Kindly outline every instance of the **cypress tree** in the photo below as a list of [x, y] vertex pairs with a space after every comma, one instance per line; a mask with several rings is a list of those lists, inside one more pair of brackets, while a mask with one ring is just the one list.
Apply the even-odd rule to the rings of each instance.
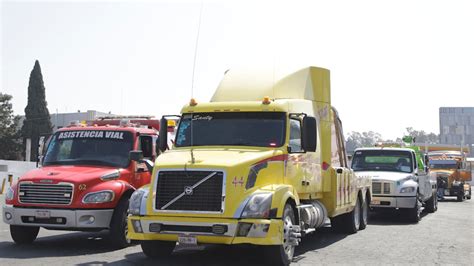
[[24, 141], [29, 137], [31, 140], [31, 158], [26, 158], [27, 160], [36, 161], [38, 157], [38, 147], [40, 136], [49, 136], [52, 132], [52, 126], [45, 96], [45, 89], [43, 79], [39, 62], [36, 59], [34, 67], [30, 75], [28, 90], [28, 103], [25, 109], [25, 119], [21, 130]]

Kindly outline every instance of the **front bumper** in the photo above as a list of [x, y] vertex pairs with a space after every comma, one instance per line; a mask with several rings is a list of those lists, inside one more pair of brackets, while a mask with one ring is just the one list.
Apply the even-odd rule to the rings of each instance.
[[3, 221], [8, 224], [12, 225], [35, 226], [45, 227], [58, 229], [65, 228], [63, 229], [74, 228], [97, 229], [105, 229], [109, 228], [113, 213], [113, 209], [89, 210], [76, 210], [54, 209], [46, 209], [20, 208], [7, 205], [3, 207]]
[[380, 197], [376, 195], [374, 195], [371, 200], [370, 208], [413, 208], [415, 205], [416, 200], [416, 196], [401, 197], [399, 196], [386, 196]]
[[[184, 236], [191, 236], [197, 238], [197, 243], [220, 244], [244, 244], [267, 245], [281, 245], [283, 237], [283, 223], [281, 219], [232, 219], [173, 217], [151, 217], [129, 216], [128, 223], [128, 237], [133, 240], [146, 240], [179, 241], [179, 237]], [[226, 229], [217, 233], [213, 233], [213, 226]]]

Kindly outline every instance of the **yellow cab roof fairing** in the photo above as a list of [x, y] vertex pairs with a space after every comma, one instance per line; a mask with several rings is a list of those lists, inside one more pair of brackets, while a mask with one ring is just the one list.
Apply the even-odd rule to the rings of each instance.
[[249, 69], [232, 71], [232, 69], [227, 72], [212, 97], [211, 102], [257, 101], [261, 101], [266, 95], [272, 99], [303, 99], [323, 103], [330, 104], [330, 85], [329, 70], [317, 67], [307, 67], [296, 71], [265, 73], [259, 69], [255, 70]]

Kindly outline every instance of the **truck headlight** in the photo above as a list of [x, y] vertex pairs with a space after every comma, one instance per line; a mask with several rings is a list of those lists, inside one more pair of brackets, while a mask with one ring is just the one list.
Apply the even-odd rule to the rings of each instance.
[[14, 196], [15, 192], [14, 194], [14, 188], [13, 190], [10, 186], [7, 190], [5, 197], [5, 200], [9, 201], [13, 200]]
[[401, 193], [411, 193], [415, 192], [416, 188], [415, 190], [415, 187], [405, 187], [401, 189], [400, 192]]
[[144, 213], [141, 213], [142, 203], [146, 205], [146, 199], [148, 195], [149, 191], [149, 187], [145, 187], [137, 190], [131, 195], [129, 202], [129, 213], [133, 215], [144, 215]]
[[94, 192], [86, 194], [83, 198], [82, 202], [85, 203], [101, 203], [113, 201], [114, 197], [114, 192], [109, 190], [103, 190], [105, 191]]
[[241, 217], [242, 218], [268, 218], [269, 216], [271, 206], [272, 198], [272, 193], [261, 193], [257, 194], [251, 195], [245, 207], [242, 212]]

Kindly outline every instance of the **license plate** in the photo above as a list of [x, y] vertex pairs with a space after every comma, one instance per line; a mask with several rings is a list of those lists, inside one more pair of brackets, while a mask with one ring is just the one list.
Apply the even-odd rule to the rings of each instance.
[[444, 195], [450, 196], [448, 195], [450, 195], [450, 191], [446, 190], [444, 191]]
[[50, 218], [50, 211], [36, 211], [35, 216], [35, 218], [41, 219], [45, 219]]
[[191, 245], [197, 245], [197, 238], [194, 236], [179, 236], [178, 239], [178, 243], [182, 244]]
[[373, 205], [380, 205], [380, 201], [378, 200], [372, 200], [371, 203]]

